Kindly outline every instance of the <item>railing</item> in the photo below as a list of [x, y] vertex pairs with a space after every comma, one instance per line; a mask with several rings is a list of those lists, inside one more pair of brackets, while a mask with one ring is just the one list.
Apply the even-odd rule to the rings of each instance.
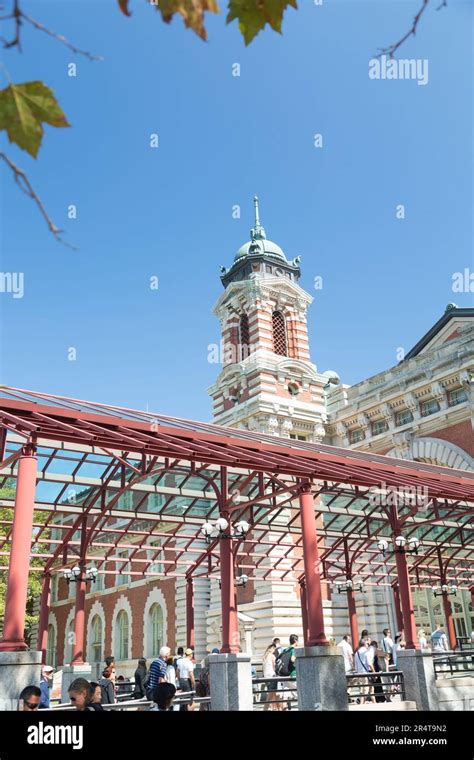
[[474, 648], [474, 642], [471, 637], [457, 637], [457, 647], [460, 651], [471, 650]]
[[395, 698], [399, 698], [404, 702], [406, 698], [405, 685], [403, 672], [394, 670], [375, 672], [346, 674], [347, 688], [349, 703], [361, 703], [363, 699], [378, 702], [392, 701]]
[[276, 676], [271, 678], [256, 677], [252, 679], [253, 701], [254, 709], [269, 710], [273, 708], [276, 710], [287, 710], [298, 709], [298, 701], [295, 677], [287, 676]]
[[441, 676], [448, 676], [452, 677], [474, 672], [474, 650], [470, 651], [466, 651], [461, 654], [443, 655], [438, 655], [434, 652], [433, 660], [435, 679]]
[[[142, 699], [135, 699], [131, 700], [119, 701], [115, 703], [102, 705], [104, 711], [139, 710], [150, 710], [154, 705], [153, 701]], [[188, 692], [179, 692], [173, 701], [173, 705], [179, 707], [186, 705], [196, 704], [200, 706], [202, 704], [210, 704], [210, 697], [196, 697], [195, 692], [192, 691]], [[61, 703], [50, 706], [49, 710], [60, 710], [75, 711], [77, 708], [69, 703]]]

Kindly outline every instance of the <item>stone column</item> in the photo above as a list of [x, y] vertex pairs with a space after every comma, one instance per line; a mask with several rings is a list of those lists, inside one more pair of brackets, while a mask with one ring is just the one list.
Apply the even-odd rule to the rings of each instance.
[[439, 709], [437, 690], [435, 679], [433, 661], [431, 654], [415, 649], [400, 650], [397, 654], [397, 669], [403, 672], [405, 685], [406, 700], [411, 701], [415, 701], [418, 710], [435, 711]]
[[298, 710], [303, 711], [348, 711], [347, 684], [343, 656], [339, 647], [325, 646], [296, 648], [296, 679], [298, 698]]
[[0, 651], [0, 682], [1, 686], [0, 701], [0, 710], [5, 711], [18, 711], [18, 697], [24, 687], [30, 685], [34, 685], [39, 686], [41, 671], [41, 651]]
[[253, 711], [253, 702], [251, 668], [251, 660], [250, 655], [230, 653], [209, 655], [206, 661], [209, 665], [209, 674], [212, 711]]

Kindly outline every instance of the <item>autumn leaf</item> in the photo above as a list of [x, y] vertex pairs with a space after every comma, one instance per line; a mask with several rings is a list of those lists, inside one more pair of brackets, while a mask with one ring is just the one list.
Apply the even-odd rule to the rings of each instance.
[[297, 0], [230, 0], [229, 5], [229, 12], [226, 20], [228, 24], [237, 18], [240, 30], [244, 38], [245, 44], [248, 45], [267, 23], [276, 31], [281, 33], [281, 29], [284, 12], [289, 5], [297, 10]]
[[70, 126], [51, 89], [38, 80], [24, 83], [9, 85], [6, 89], [0, 90], [0, 129], [6, 129], [10, 142], [14, 143], [34, 157], [38, 154], [43, 135], [43, 122], [55, 127], [66, 127]]
[[129, 17], [131, 16], [131, 13], [128, 8], [128, 4], [129, 0], [118, 0], [119, 7], [123, 14]]
[[186, 27], [191, 29], [203, 39], [207, 39], [207, 33], [204, 24], [204, 12], [219, 13], [219, 7], [216, 0], [160, 0], [156, 7], [161, 13], [163, 19], [167, 24], [171, 21], [174, 14], [179, 13], [183, 18]]

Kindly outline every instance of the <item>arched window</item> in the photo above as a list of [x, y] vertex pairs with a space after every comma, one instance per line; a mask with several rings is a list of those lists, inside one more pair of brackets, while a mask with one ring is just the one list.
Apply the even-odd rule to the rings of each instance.
[[248, 316], [244, 313], [241, 317], [240, 322], [240, 359], [243, 360], [249, 356], [250, 352], [250, 332]]
[[288, 349], [286, 327], [284, 316], [281, 311], [274, 311], [272, 315], [273, 341], [273, 348], [275, 353], [284, 356], [288, 356]]
[[103, 630], [102, 621], [99, 615], [94, 615], [91, 625], [91, 658], [93, 663], [100, 663], [103, 659], [103, 654], [102, 650], [103, 646]]
[[120, 660], [125, 660], [129, 658], [129, 621], [127, 612], [120, 610], [116, 619], [116, 640], [118, 644], [117, 659]]
[[55, 627], [51, 624], [48, 625], [47, 636], [46, 663], [46, 664], [56, 668], [57, 663], [56, 660], [57, 653], [56, 642], [56, 632]]
[[163, 628], [163, 612], [161, 607], [158, 603], [154, 603], [151, 607], [149, 613], [149, 627], [150, 634], [149, 638], [150, 646], [149, 644], [150, 651], [148, 656], [155, 657], [159, 655], [160, 648], [164, 645]]

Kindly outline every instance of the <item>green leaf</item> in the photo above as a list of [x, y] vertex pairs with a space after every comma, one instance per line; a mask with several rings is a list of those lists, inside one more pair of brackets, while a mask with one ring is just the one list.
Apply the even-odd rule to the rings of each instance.
[[204, 12], [219, 13], [219, 7], [216, 0], [160, 0], [156, 7], [161, 13], [163, 19], [167, 24], [171, 21], [174, 14], [179, 13], [183, 18], [186, 27], [191, 29], [203, 39], [207, 39], [207, 33], [204, 24]]
[[248, 45], [260, 31], [264, 28], [267, 23], [276, 31], [280, 33], [285, 10], [289, 6], [297, 8], [297, 0], [230, 0], [229, 5], [229, 12], [226, 20], [228, 24], [237, 18], [240, 30], [244, 38], [245, 44]]
[[43, 135], [43, 122], [55, 127], [66, 127], [70, 126], [51, 89], [38, 80], [19, 84], [12, 84], [5, 89], [0, 91], [0, 129], [6, 129], [10, 141], [15, 143], [21, 148], [36, 157], [40, 147]]

